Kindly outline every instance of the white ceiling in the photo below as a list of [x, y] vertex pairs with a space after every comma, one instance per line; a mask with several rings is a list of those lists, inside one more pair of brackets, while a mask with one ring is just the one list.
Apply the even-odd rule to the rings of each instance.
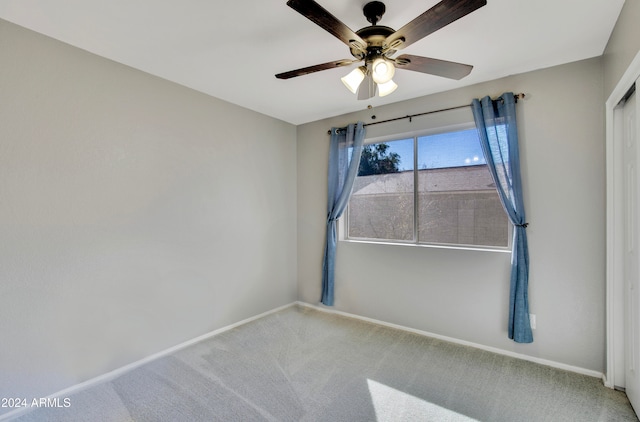
[[[625, 0], [489, 0], [487, 5], [404, 49], [402, 53], [418, 55], [475, 65], [470, 75], [459, 81], [403, 70], [398, 71], [394, 79], [400, 87], [388, 97], [360, 101], [342, 85], [340, 78], [352, 69], [347, 67], [328, 70], [287, 80], [277, 80], [274, 74], [308, 66], [351, 57], [347, 46], [287, 6], [285, 0], [247, 0], [241, 1], [189, 0], [0, 0], [0, 18], [4, 19], [99, 55], [233, 103], [294, 124], [300, 124], [363, 109], [369, 104], [378, 106], [528, 71], [601, 55]], [[386, 12], [379, 24], [398, 29], [435, 4], [439, 0], [384, 0]], [[369, 24], [361, 12], [366, 0], [317, 0], [322, 6], [355, 31]]]

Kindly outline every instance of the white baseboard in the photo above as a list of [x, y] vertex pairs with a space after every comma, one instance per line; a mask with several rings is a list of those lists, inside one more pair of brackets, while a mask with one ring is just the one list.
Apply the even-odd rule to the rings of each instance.
[[514, 352], [480, 344], [454, 338], [386, 322], [345, 312], [318, 305], [314, 305], [298, 301], [298, 305], [314, 309], [323, 312], [339, 315], [364, 321], [421, 335], [457, 344], [471, 347], [519, 359], [536, 363], [547, 366], [572, 372], [593, 377], [600, 378], [605, 382], [606, 380], [605, 375], [600, 372], [557, 362]]
[[[110, 381], [132, 370], [157, 359], [161, 358], [222, 333], [266, 316], [296, 305], [297, 301], [265, 312], [260, 314], [210, 332], [172, 347], [149, 356], [104, 374], [67, 388], [50, 395], [45, 399], [51, 399], [67, 397], [87, 388]], [[7, 413], [0, 416], [0, 421], [6, 421], [23, 415], [32, 410], [30, 407], [23, 407]]]

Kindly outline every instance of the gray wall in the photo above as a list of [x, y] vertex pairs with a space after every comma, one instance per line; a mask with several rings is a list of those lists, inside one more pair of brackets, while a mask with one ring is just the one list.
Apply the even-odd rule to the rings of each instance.
[[[509, 266], [510, 257], [508, 253], [342, 242], [338, 244], [336, 276], [336, 309], [451, 337], [592, 370], [603, 372], [605, 359], [605, 185], [603, 71], [601, 59], [595, 58], [376, 108], [378, 120], [470, 103], [471, 99], [489, 95], [496, 96], [506, 91], [526, 92], [526, 99], [517, 104], [525, 201], [530, 225], [528, 229], [531, 262], [530, 277], [530, 312], [537, 314], [538, 329], [534, 331], [535, 343], [520, 346], [507, 338]], [[359, 120], [369, 122], [372, 112], [364, 111], [298, 126], [298, 293], [301, 301], [317, 304], [320, 298], [321, 268], [325, 230], [328, 128]], [[417, 118], [411, 123], [371, 126], [368, 135], [379, 136], [379, 131], [406, 132], [419, 125]], [[429, 116], [445, 125], [450, 116], [444, 113]]]
[[612, 92], [631, 62], [640, 50], [640, 0], [626, 0], [615, 27], [612, 33], [604, 53], [605, 101]]
[[295, 127], [117, 64], [0, 20], [0, 309], [0, 397], [42, 397], [216, 329], [296, 300], [296, 131]]

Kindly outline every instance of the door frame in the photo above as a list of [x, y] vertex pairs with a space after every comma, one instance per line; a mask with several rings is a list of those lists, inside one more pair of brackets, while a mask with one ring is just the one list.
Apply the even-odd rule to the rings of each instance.
[[623, 126], [622, 109], [617, 106], [640, 76], [640, 51], [639, 51], [612, 92], [605, 104], [606, 118], [606, 297], [606, 372], [604, 376], [604, 385], [610, 388], [625, 388], [624, 379], [625, 360], [624, 355], [624, 287], [623, 260], [624, 238], [623, 202], [623, 172], [622, 159]]

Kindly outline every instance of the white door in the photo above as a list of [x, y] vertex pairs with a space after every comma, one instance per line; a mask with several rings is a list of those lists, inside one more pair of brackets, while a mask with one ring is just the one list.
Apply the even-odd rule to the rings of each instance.
[[[623, 109], [624, 129], [623, 145], [624, 155], [623, 161], [624, 181], [624, 256], [625, 310], [625, 385], [627, 395], [636, 413], [640, 413], [640, 282], [640, 234], [639, 203], [640, 195], [637, 189], [640, 189], [638, 165], [639, 161], [638, 154], [640, 150], [637, 144], [640, 110], [639, 94], [634, 93], [627, 99]], [[639, 79], [635, 85], [640, 88]]]

